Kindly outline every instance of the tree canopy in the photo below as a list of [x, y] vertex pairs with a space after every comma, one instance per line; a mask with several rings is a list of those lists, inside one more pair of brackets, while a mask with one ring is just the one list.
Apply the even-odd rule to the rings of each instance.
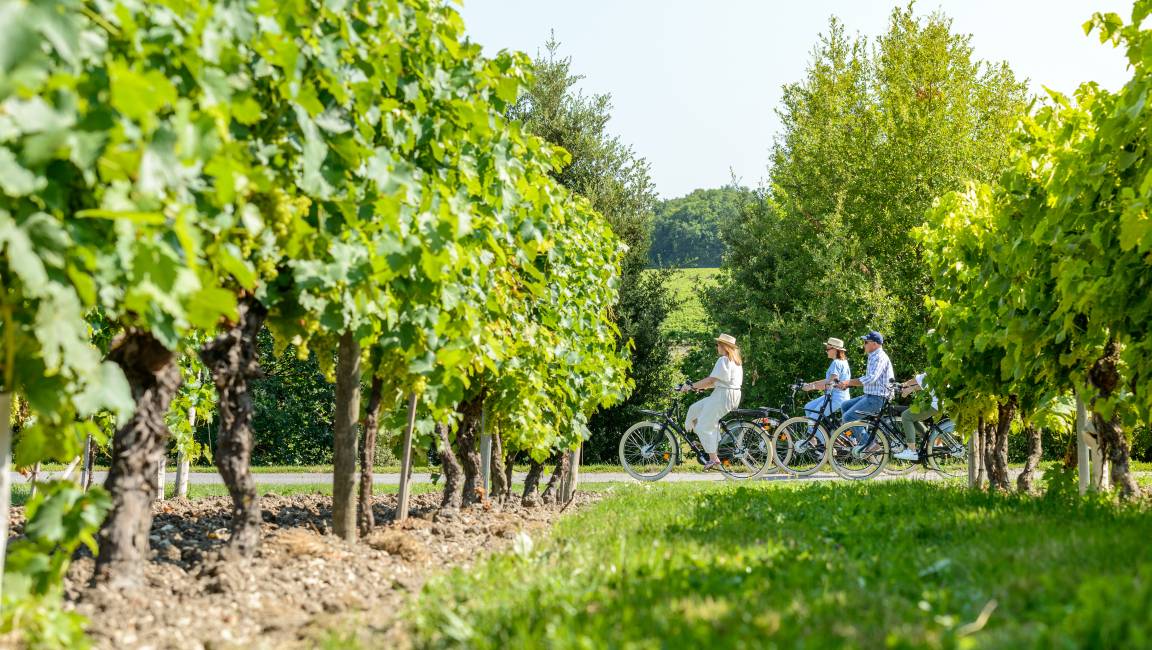
[[708, 298], [708, 307], [716, 322], [745, 341], [750, 365], [758, 370], [758, 385], [748, 393], [753, 400], [779, 395], [785, 383], [797, 375], [818, 376], [826, 364], [819, 344], [830, 335], [848, 340], [874, 328], [885, 334], [898, 374], [906, 375], [924, 365], [925, 355], [918, 340], [928, 324], [923, 300], [931, 283], [922, 246], [911, 235], [936, 196], [960, 188], [970, 179], [991, 180], [1008, 164], [1008, 135], [1025, 106], [1025, 90], [1005, 63], [991, 64], [974, 58], [969, 36], [954, 33], [950, 19], [938, 13], [918, 17], [911, 6], [892, 11], [886, 32], [871, 43], [863, 37], [850, 37], [835, 18], [815, 49], [805, 79], [785, 87], [779, 114], [784, 128], [773, 149], [769, 183], [725, 232], [728, 249], [722, 286]]

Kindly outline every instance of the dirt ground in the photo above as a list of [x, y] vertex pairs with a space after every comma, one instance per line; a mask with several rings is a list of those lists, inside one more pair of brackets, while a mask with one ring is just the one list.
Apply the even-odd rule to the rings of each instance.
[[[475, 508], [443, 521], [436, 517], [439, 494], [413, 496], [413, 517], [399, 526], [391, 524], [396, 502], [395, 494], [374, 497], [375, 520], [385, 523], [359, 544], [349, 545], [329, 534], [331, 497], [316, 495], [262, 497], [263, 544], [256, 558], [246, 561], [223, 562], [218, 553], [227, 537], [230, 503], [225, 497], [166, 501], [156, 506], [151, 538], [152, 558], [145, 571], [144, 587], [126, 593], [88, 585], [95, 564], [91, 557], [78, 558], [70, 568], [66, 584], [69, 606], [90, 618], [89, 635], [96, 648], [277, 648], [310, 647], [331, 637], [333, 632], [377, 641], [388, 636], [396, 615], [430, 576], [454, 567], [466, 566], [486, 554], [509, 546], [521, 531], [530, 534], [547, 528], [561, 513], [560, 506]], [[569, 511], [597, 498], [581, 492]]]

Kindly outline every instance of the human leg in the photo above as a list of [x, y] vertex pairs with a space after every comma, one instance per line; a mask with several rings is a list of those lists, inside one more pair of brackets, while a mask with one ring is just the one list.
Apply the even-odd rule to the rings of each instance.
[[[872, 395], [865, 395], [848, 400], [842, 404], [843, 422], [847, 423], [873, 414], [878, 413], [883, 404], [883, 398]], [[853, 427], [853, 434], [856, 439], [858, 444], [863, 442], [864, 432], [863, 427]]]

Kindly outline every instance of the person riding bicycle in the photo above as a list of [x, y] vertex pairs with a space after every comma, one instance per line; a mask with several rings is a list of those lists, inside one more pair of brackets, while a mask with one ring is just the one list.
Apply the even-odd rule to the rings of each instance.
[[[920, 406], [918, 411], [916, 406], [907, 409], [901, 415], [901, 422], [904, 432], [906, 448], [895, 454], [894, 458], [910, 461], [919, 461], [919, 455], [916, 444], [917, 432], [921, 435], [925, 435], [927, 430], [922, 422], [939, 414], [939, 406], [938, 399], [934, 392], [930, 390], [929, 394], [931, 399], [930, 407]], [[901, 388], [901, 395], [906, 396], [924, 389], [926, 385], [926, 373], [923, 372], [902, 383]]]
[[[877, 331], [871, 331], [860, 339], [864, 342], [864, 350], [868, 356], [866, 374], [862, 377], [840, 382], [839, 387], [845, 389], [855, 386], [863, 386], [864, 395], [844, 401], [841, 406], [843, 422], [847, 423], [865, 416], [879, 413], [886, 400], [892, 398], [892, 390], [890, 382], [895, 378], [891, 362], [883, 347], [885, 338]], [[857, 443], [862, 442], [862, 432], [858, 426], [854, 432]]]
[[709, 457], [709, 461], [703, 469], [713, 469], [721, 463], [717, 453], [720, 435], [719, 421], [725, 415], [739, 406], [743, 376], [742, 357], [735, 338], [727, 334], [722, 334], [716, 338], [718, 359], [708, 377], [692, 383], [686, 383], [677, 388], [682, 391], [714, 389], [712, 393], [691, 405], [686, 415], [685, 430], [696, 433]]
[[[804, 383], [801, 388], [806, 391], [815, 390], [823, 390], [824, 394], [806, 403], [803, 407], [806, 415], [814, 421], [819, 417], [826, 403], [830, 401], [830, 408], [825, 413], [829, 414], [840, 409], [843, 402], [850, 398], [850, 392], [846, 388], [835, 387], [841, 379], [847, 379], [851, 377], [850, 367], [847, 359], [846, 350], [843, 340], [836, 338], [829, 338], [824, 344], [826, 354], [832, 361], [827, 370], [825, 379], [820, 381]], [[823, 443], [823, 435], [818, 429], [817, 434]]]

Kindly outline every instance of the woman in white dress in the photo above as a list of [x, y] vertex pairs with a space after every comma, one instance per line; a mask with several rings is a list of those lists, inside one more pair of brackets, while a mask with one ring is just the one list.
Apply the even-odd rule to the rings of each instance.
[[716, 338], [718, 359], [709, 376], [696, 382], [683, 384], [679, 389], [683, 392], [713, 388], [713, 392], [706, 397], [692, 404], [688, 410], [685, 425], [687, 431], [696, 433], [709, 457], [709, 462], [703, 467], [710, 470], [720, 464], [717, 452], [720, 435], [719, 421], [726, 414], [739, 406], [743, 375], [742, 358], [734, 336], [722, 334]]

